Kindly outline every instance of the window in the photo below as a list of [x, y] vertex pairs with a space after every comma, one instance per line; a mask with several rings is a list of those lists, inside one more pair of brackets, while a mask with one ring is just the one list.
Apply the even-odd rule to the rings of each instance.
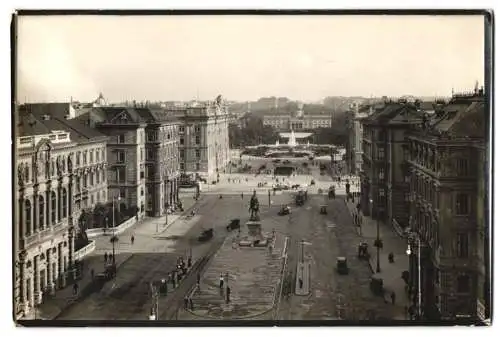
[[180, 150], [179, 152], [180, 154], [180, 156], [183, 160], [185, 155], [185, 154], [184, 150]]
[[92, 171], [89, 175], [90, 181], [89, 185], [92, 186], [94, 185], [94, 174]]
[[200, 143], [200, 136], [197, 135], [195, 139], [196, 146], [197, 145], [201, 144]]
[[119, 135], [118, 136], [118, 143], [125, 143], [125, 135], [123, 134]]
[[126, 179], [125, 174], [125, 168], [123, 167], [117, 167], [116, 170], [116, 181], [121, 183], [125, 182]]
[[100, 150], [98, 150], [100, 149], [96, 150], [96, 162], [100, 162]]
[[123, 150], [117, 150], [116, 153], [116, 162], [119, 163], [125, 163], [125, 151]]
[[26, 236], [30, 236], [31, 234], [31, 222], [32, 224], [31, 217], [31, 203], [29, 200], [25, 200], [24, 204], [24, 208], [25, 216], [24, 215], [25, 223], [25, 234]]
[[195, 150], [196, 158], [199, 159], [200, 159], [201, 155], [200, 150], [198, 149]]
[[156, 141], [157, 136], [155, 131], [151, 130], [147, 131], [147, 141], [150, 142]]
[[93, 163], [94, 159], [94, 153], [92, 149], [90, 152], [90, 163]]
[[44, 213], [45, 205], [44, 201], [43, 196], [39, 195], [38, 198], [38, 208], [39, 212], [38, 217], [39, 215], [39, 222], [38, 220], [39, 226], [39, 230], [43, 230], [45, 225]]
[[146, 160], [149, 161], [153, 161], [155, 160], [154, 151], [153, 149], [148, 148], [146, 151]]
[[182, 137], [179, 139], [180, 145], [184, 145], [184, 138]]
[[468, 160], [466, 159], [458, 159], [457, 162], [457, 175], [460, 176], [467, 176], [468, 174]]
[[460, 293], [466, 293], [470, 291], [470, 277], [467, 275], [459, 275], [457, 279], [457, 292]]
[[80, 160], [81, 152], [77, 152], [76, 155], [76, 166], [79, 166], [80, 164]]
[[51, 193], [51, 222], [53, 226], [56, 222], [56, 211], [57, 207], [56, 198], [57, 200], [56, 194], [53, 190]]
[[144, 196], [144, 189], [142, 186], [141, 189], [140, 195], [143, 196]]
[[196, 163], [196, 170], [199, 171], [200, 169], [200, 163]]
[[83, 164], [86, 165], [87, 163], [87, 151], [84, 151], [83, 156]]
[[378, 147], [378, 160], [384, 160], [385, 154], [385, 148], [382, 147]]
[[381, 180], [385, 178], [385, 173], [384, 168], [379, 168], [379, 179], [381, 179]]
[[185, 127], [183, 126], [179, 126], [179, 132], [184, 132], [185, 131]]
[[467, 258], [469, 254], [468, 250], [469, 242], [468, 234], [466, 233], [461, 233], [457, 234], [457, 257], [462, 258]]
[[180, 170], [184, 170], [184, 164], [182, 161], [180, 164], [179, 162], [179, 166]]
[[455, 211], [456, 215], [468, 215], [469, 213], [469, 197], [467, 194], [462, 193], [458, 194], [457, 194], [455, 207]]
[[200, 133], [201, 131], [201, 130], [200, 126], [195, 126], [195, 131], [196, 133]]
[[96, 173], [96, 184], [100, 184], [100, 177], [101, 173], [102, 172], [98, 171]]
[[144, 179], [145, 175], [144, 171], [141, 170], [140, 173], [140, 179]]

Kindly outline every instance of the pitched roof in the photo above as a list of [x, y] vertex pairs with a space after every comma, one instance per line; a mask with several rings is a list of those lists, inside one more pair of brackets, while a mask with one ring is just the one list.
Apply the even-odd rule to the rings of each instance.
[[82, 120], [76, 119], [66, 119], [64, 116], [68, 114], [58, 105], [54, 111], [54, 106], [50, 107], [41, 107], [41, 105], [34, 109], [30, 106], [20, 106], [18, 111], [19, 117], [18, 132], [17, 136], [27, 136], [43, 134], [47, 134], [57, 130], [70, 132], [71, 139], [78, 142], [82, 142], [92, 140], [105, 140], [106, 136], [97, 130], [86, 125]]

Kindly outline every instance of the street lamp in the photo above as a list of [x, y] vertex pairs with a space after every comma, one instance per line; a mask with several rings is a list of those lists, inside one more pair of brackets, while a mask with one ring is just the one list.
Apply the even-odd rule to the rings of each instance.
[[[376, 233], [377, 233], [375, 245], [377, 250], [375, 251], [377, 252], [376, 257], [376, 272], [379, 273], [381, 272], [380, 263], [380, 252], [381, 244], [379, 226], [379, 215], [378, 208], [377, 206], [376, 219]], [[370, 203], [372, 212], [373, 212], [373, 199], [370, 199]]]
[[418, 267], [417, 276], [418, 278], [417, 283], [418, 295], [417, 314], [417, 318], [420, 318], [421, 314], [422, 300], [421, 277], [421, 244], [419, 235], [416, 233], [412, 232], [409, 236], [409, 241], [406, 252], [408, 256], [410, 256], [414, 253], [412, 250], [411, 242], [416, 243], [417, 247], [417, 263]]

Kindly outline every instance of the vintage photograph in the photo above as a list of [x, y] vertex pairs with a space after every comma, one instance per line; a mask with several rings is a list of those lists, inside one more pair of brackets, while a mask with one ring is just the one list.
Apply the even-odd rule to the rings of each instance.
[[23, 326], [162, 325], [224, 324], [299, 325], [303, 323], [322, 325], [460, 324], [491, 325], [491, 243], [492, 13], [477, 10], [466, 12], [258, 12], [64, 12], [19, 11], [12, 16], [13, 80], [12, 124], [13, 136], [13, 320]]

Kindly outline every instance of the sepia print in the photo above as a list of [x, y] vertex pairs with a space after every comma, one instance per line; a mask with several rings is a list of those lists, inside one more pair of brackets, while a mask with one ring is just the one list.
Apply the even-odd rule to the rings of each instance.
[[491, 78], [491, 13], [477, 11], [466, 13], [346, 13], [241, 12], [221, 13], [118, 13], [107, 15], [71, 12], [65, 14], [20, 12], [13, 16], [15, 59], [13, 119], [14, 127], [14, 269], [14, 319], [21, 325], [61, 325], [63, 321], [76, 325], [201, 324], [299, 324], [309, 321], [319, 325], [425, 324], [490, 324], [491, 300], [490, 174]]

